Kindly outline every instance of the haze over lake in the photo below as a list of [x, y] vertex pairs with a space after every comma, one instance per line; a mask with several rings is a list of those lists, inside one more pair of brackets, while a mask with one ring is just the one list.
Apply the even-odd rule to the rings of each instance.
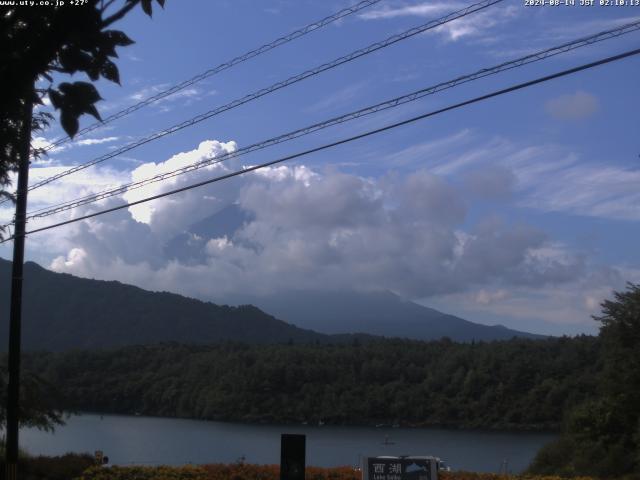
[[515, 433], [426, 429], [284, 425], [255, 425], [153, 417], [87, 414], [69, 417], [65, 426], [57, 428], [54, 434], [42, 432], [35, 429], [22, 429], [20, 439], [21, 447], [33, 454], [59, 455], [68, 452], [92, 452], [102, 449], [112, 464], [172, 465], [233, 462], [244, 456], [246, 463], [269, 464], [279, 463], [281, 433], [302, 433], [307, 435], [307, 465], [323, 466], [357, 465], [361, 455], [438, 455], [455, 469], [489, 472], [497, 472], [505, 459], [512, 473], [522, 472], [540, 447], [555, 437], [551, 433]]

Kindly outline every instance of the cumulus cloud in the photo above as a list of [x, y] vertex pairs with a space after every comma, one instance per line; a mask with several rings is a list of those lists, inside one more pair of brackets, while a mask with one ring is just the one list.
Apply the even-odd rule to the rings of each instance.
[[[169, 290], [209, 299], [223, 299], [225, 295], [240, 292], [261, 294], [297, 288], [322, 289], [327, 287], [368, 290], [390, 290], [411, 298], [463, 291], [482, 285], [526, 285], [534, 287], [566, 281], [583, 270], [579, 258], [567, 258], [553, 262], [539, 252], [549, 243], [545, 234], [527, 225], [515, 225], [492, 218], [468, 227], [464, 194], [445, 179], [426, 170], [368, 178], [333, 170], [321, 171], [302, 166], [280, 166], [261, 170], [229, 182], [208, 186], [155, 202], [144, 209], [132, 208], [80, 223], [68, 231], [62, 243], [65, 247], [49, 265], [54, 269], [84, 276], [125, 281], [158, 290]], [[132, 173], [133, 180], [236, 149], [234, 142], [205, 141], [192, 151], [178, 154], [163, 162], [142, 165]], [[125, 194], [127, 201], [171, 189], [180, 185], [227, 171], [231, 166], [219, 164], [185, 176]], [[189, 250], [197, 261], [180, 261], [175, 250]], [[235, 220], [225, 217], [229, 211], [240, 212]], [[110, 199], [100, 209], [123, 200]], [[197, 223], [199, 231], [191, 231]]]
[[597, 97], [585, 91], [578, 91], [573, 94], [562, 95], [550, 100], [545, 103], [545, 109], [549, 115], [555, 118], [563, 120], [579, 120], [588, 118], [594, 115], [597, 111], [599, 107], [599, 103]]
[[[445, 299], [452, 304], [512, 318], [538, 318], [560, 321], [596, 313], [599, 302], [624, 279], [636, 278], [617, 269], [599, 270], [585, 257], [556, 242], [544, 232], [522, 222], [511, 222], [496, 216], [470, 216], [471, 201], [480, 198], [517, 204], [543, 193], [551, 199], [564, 192], [542, 192], [555, 177], [569, 190], [577, 167], [584, 174], [584, 165], [571, 155], [558, 162], [554, 152], [545, 146], [518, 149], [498, 138], [478, 147], [470, 131], [454, 137], [465, 145], [461, 152], [450, 142], [421, 145], [416, 151], [403, 150], [402, 158], [419, 155], [431, 169], [398, 171], [375, 177], [363, 177], [333, 169], [321, 170], [302, 165], [284, 165], [264, 169], [218, 183], [32, 236], [29, 243], [32, 257], [45, 258], [52, 269], [87, 277], [123, 281], [154, 290], [167, 290], [218, 302], [233, 294], [263, 294], [294, 289], [390, 290], [409, 298]], [[31, 208], [92, 193], [115, 185], [147, 177], [236, 150], [236, 143], [210, 140], [161, 162], [143, 164], [131, 172], [110, 170], [104, 167], [86, 170], [32, 192]], [[223, 174], [240, 167], [237, 159], [206, 168], [65, 213], [54, 220], [68, 219]], [[36, 167], [31, 170], [34, 182], [67, 167]], [[46, 219], [30, 222], [31, 229], [53, 221]], [[11, 215], [10, 209], [0, 211], [8, 219]]]
[[476, 292], [472, 294], [476, 302], [483, 305], [488, 305], [492, 303], [501, 301], [508, 297], [508, 292], [504, 289], [500, 289], [493, 291], [481, 289]]
[[[201, 142], [197, 149], [187, 152], [178, 153], [167, 160], [159, 163], [150, 162], [142, 164], [133, 170], [131, 174], [131, 181], [136, 182], [141, 181], [159, 174], [168, 173], [199, 162], [233, 152], [238, 148], [234, 141], [224, 142], [214, 141]], [[128, 208], [132, 216], [136, 221], [151, 225], [153, 216], [157, 212], [161, 212], [166, 205], [173, 205], [173, 213], [177, 214], [181, 204], [185, 206], [182, 213], [178, 217], [174, 217], [164, 221], [162, 215], [158, 215], [158, 219], [153, 223], [156, 231], [166, 228], [167, 220], [173, 227], [182, 219], [189, 221], [198, 216], [198, 212], [203, 209], [211, 209], [217, 200], [215, 196], [209, 196], [206, 202], [195, 203], [188, 200], [195, 195], [199, 197], [199, 193], [186, 192], [178, 202], [173, 198], [160, 199], [152, 203], [145, 203]], [[196, 179], [214, 172], [227, 171], [222, 164], [212, 164], [192, 173], [176, 176], [160, 182], [154, 183], [126, 192], [123, 197], [128, 202], [134, 202], [156, 194], [190, 184]], [[174, 230], [170, 226], [168, 230]]]
[[85, 250], [81, 248], [72, 248], [66, 256], [59, 256], [55, 258], [51, 263], [51, 268], [54, 270], [62, 271], [71, 269], [72, 270], [77, 266], [83, 263], [87, 259], [87, 254]]

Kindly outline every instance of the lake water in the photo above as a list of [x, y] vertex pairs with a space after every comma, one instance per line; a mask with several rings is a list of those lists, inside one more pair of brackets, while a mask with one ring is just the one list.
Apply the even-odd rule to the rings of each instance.
[[53, 434], [31, 429], [20, 430], [20, 446], [33, 454], [59, 455], [68, 452], [92, 452], [100, 449], [109, 457], [111, 464], [124, 465], [136, 464], [149, 465], [165, 464], [173, 465], [234, 462], [244, 455], [246, 463], [279, 464], [280, 433], [301, 433], [307, 436], [307, 465], [320, 466], [358, 465], [360, 456], [387, 455], [437, 455], [455, 469], [488, 472], [498, 472], [505, 459], [510, 471], [517, 474], [526, 467], [540, 447], [555, 437], [551, 434], [527, 433], [507, 433], [429, 429], [381, 428], [363, 427], [254, 425], [179, 419], [133, 416], [83, 414], [69, 418], [65, 426], [58, 427]]

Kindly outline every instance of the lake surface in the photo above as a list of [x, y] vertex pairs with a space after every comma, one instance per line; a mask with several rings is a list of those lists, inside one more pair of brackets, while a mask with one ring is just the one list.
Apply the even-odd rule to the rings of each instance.
[[488, 472], [498, 472], [505, 459], [510, 471], [517, 473], [525, 469], [540, 447], [554, 438], [553, 434], [527, 433], [505, 433], [432, 429], [384, 428], [363, 427], [255, 425], [166, 418], [112, 415], [83, 414], [69, 418], [65, 426], [57, 428], [54, 434], [24, 428], [20, 434], [20, 446], [33, 454], [59, 455], [68, 452], [93, 452], [101, 449], [110, 459], [110, 464], [125, 465], [135, 464], [148, 465], [166, 464], [173, 465], [234, 462], [244, 455], [246, 463], [278, 464], [280, 457], [280, 433], [299, 433], [307, 435], [307, 465], [324, 466], [358, 465], [360, 456], [387, 455], [434, 455], [440, 457], [455, 469]]

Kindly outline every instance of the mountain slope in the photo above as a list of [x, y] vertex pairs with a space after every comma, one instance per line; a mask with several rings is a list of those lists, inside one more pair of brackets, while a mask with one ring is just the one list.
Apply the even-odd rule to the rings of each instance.
[[479, 341], [506, 340], [514, 337], [529, 338], [544, 338], [542, 336], [510, 329], [500, 325], [488, 326], [472, 322], [402, 299], [390, 292], [328, 292], [293, 291], [265, 297], [239, 297], [226, 299], [231, 304], [250, 303], [286, 321], [301, 327], [329, 334], [364, 332], [368, 334], [424, 340], [435, 340], [446, 336], [455, 341]]
[[[544, 338], [541, 336], [509, 329], [500, 325], [489, 326], [476, 323], [404, 300], [389, 292], [362, 293], [355, 291], [294, 291], [281, 292], [267, 297], [242, 295], [228, 296], [216, 299], [222, 303], [255, 305], [285, 321], [301, 327], [328, 334], [343, 334], [361, 332], [369, 334], [425, 340], [439, 339], [445, 336], [457, 341], [486, 340], [502, 340], [514, 337], [533, 338]], [[206, 260], [204, 245], [211, 239], [225, 236], [242, 245], [243, 238], [235, 235], [243, 225], [251, 221], [251, 214], [234, 204], [190, 226], [186, 231], [169, 241], [165, 247], [165, 255], [185, 263], [199, 264]]]
[[[331, 340], [327, 336], [290, 325], [271, 316], [253, 306], [230, 307], [217, 305], [165, 292], [149, 292], [136, 287], [119, 283], [85, 279], [49, 271], [32, 262], [26, 262], [24, 280], [22, 343], [24, 350], [64, 350], [72, 348], [91, 349], [164, 342], [199, 343], [211, 343], [226, 340], [253, 343], [310, 342]], [[0, 350], [6, 350], [8, 330], [9, 293], [11, 262], [0, 259], [0, 300], [3, 306], [0, 330]]]
[[[388, 292], [368, 293], [346, 292], [289, 292], [267, 297], [224, 298], [225, 303], [237, 303], [238, 307], [222, 306], [166, 292], [152, 292], [117, 282], [85, 279], [49, 271], [32, 262], [25, 263], [22, 341], [24, 350], [66, 350], [74, 348], [90, 349], [170, 342], [207, 344], [223, 341], [237, 341], [249, 343], [318, 342], [339, 342], [352, 341], [356, 332], [363, 341], [372, 335], [428, 340], [448, 337], [455, 341], [505, 340], [514, 337], [541, 338], [535, 335], [496, 326], [481, 325], [404, 300]], [[4, 304], [0, 330], [0, 351], [6, 350], [8, 330], [9, 285], [11, 263], [0, 258], [0, 298]]]

